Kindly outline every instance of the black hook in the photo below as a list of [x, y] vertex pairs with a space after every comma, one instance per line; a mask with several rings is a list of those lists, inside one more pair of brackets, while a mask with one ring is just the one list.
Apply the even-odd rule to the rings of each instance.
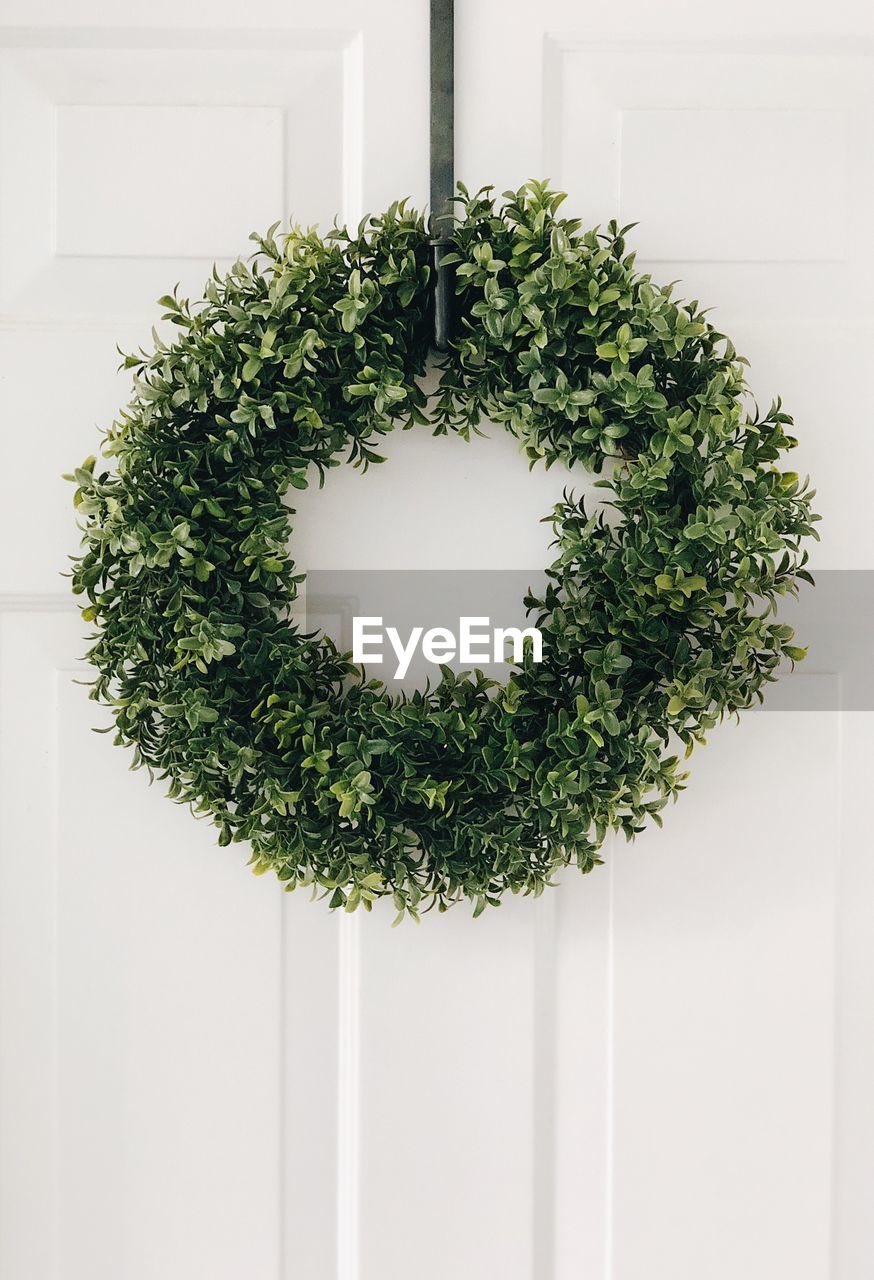
[[454, 0], [430, 0], [430, 202], [431, 208], [430, 229], [433, 258], [433, 345], [439, 351], [447, 351], [451, 336], [453, 285], [451, 265], [445, 265], [443, 259], [451, 252], [452, 242], [454, 180]]

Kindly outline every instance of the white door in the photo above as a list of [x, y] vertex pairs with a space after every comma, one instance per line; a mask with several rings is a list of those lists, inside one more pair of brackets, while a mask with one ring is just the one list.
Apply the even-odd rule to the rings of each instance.
[[[664, 830], [609, 849], [606, 868], [472, 921], [464, 909], [391, 931], [389, 915], [338, 917], [246, 872], [241, 856], [128, 769], [124, 754], [88, 730], [102, 718], [74, 681], [83, 628], [58, 575], [75, 540], [64, 471], [80, 460], [126, 396], [115, 349], [147, 341], [156, 298], [175, 282], [196, 293], [212, 263], [246, 251], [248, 232], [283, 215], [325, 223], [427, 193], [427, 5], [425, 0], [135, 4], [93, 0], [4, 0], [0, 31], [0, 332], [4, 445], [0, 574], [0, 1280], [749, 1280], [868, 1280], [874, 1269], [874, 1015], [874, 874], [865, 804], [874, 749], [871, 715], [764, 711], [714, 732]], [[752, 363], [751, 382], [763, 401], [779, 391], [798, 420], [800, 467], [816, 477], [824, 523], [816, 567], [874, 569], [866, 499], [872, 461], [870, 361], [874, 176], [874, 19], [864, 6], [744, 0], [731, 6], [457, 0], [457, 173], [471, 186], [549, 176], [586, 221], [631, 220], [642, 264], [706, 301]], [[511, 440], [497, 435], [470, 445], [411, 432], [388, 442], [389, 464], [362, 477], [345, 469], [299, 507], [298, 549], [305, 567], [519, 567], [546, 562], [542, 516], [562, 480], [528, 471]]]

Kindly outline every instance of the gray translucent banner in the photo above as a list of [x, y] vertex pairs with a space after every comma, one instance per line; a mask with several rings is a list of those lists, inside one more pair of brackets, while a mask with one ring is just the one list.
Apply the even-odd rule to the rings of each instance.
[[[495, 641], [511, 657], [516, 634], [535, 624], [525, 606], [525, 596], [541, 594], [547, 582], [544, 570], [318, 570], [308, 572], [297, 616], [306, 629], [326, 633], [343, 651], [352, 651], [354, 640], [363, 642], [367, 675], [382, 680], [390, 693], [420, 689], [440, 679], [439, 666], [427, 660], [423, 647], [455, 671], [476, 667], [495, 680], [507, 679], [507, 661], [495, 660]], [[766, 692], [765, 710], [874, 710], [874, 571], [831, 571], [815, 573], [816, 587], [801, 583], [799, 598], [782, 600], [776, 617], [795, 628], [797, 644], [808, 649], [808, 657], [793, 670], [788, 662], [780, 677]], [[473, 660], [465, 661], [461, 650], [466, 634]]]

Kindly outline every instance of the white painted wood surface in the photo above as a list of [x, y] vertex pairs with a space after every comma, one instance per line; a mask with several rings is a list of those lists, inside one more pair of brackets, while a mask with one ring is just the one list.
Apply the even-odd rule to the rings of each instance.
[[[492, 1280], [868, 1280], [874, 1269], [873, 873], [867, 805], [874, 741], [871, 715], [762, 712], [715, 732], [665, 830], [609, 851], [609, 867], [474, 922], [462, 911], [390, 932], [386, 913], [339, 919], [246, 873], [240, 851], [216, 849], [211, 830], [171, 804], [90, 728], [102, 718], [73, 680], [83, 631], [58, 575], [75, 543], [64, 471], [86, 454], [126, 393], [114, 348], [146, 341], [156, 298], [177, 280], [198, 291], [214, 257], [246, 250], [246, 232], [284, 215], [324, 222], [427, 193], [427, 7], [423, 0], [215, 3], [5, 0], [0, 21], [0, 353], [4, 460], [0, 479], [0, 1280]], [[816, 475], [825, 520], [819, 567], [874, 568], [866, 495], [873, 456], [870, 383], [874, 82], [874, 20], [867, 6], [743, 0], [729, 8], [633, 0], [616, 10], [563, 0], [458, 0], [458, 174], [472, 186], [550, 176], [586, 220], [634, 219], [641, 263], [707, 301], [752, 363], [751, 382], [763, 400], [779, 390], [799, 421], [800, 467]], [[566, 477], [532, 474], [507, 438], [464, 444], [412, 434], [389, 442], [390, 463], [379, 474], [333, 476], [324, 493], [299, 499], [298, 544], [309, 567], [541, 564], [546, 533], [537, 522]], [[169, 185], [182, 184], [184, 208], [167, 200]]]

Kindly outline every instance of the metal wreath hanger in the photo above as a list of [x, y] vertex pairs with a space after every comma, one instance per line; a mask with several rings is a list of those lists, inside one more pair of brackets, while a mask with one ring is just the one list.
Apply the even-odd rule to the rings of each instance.
[[440, 352], [447, 351], [451, 335], [452, 313], [452, 268], [442, 262], [452, 248], [454, 177], [454, 0], [430, 0], [430, 230], [433, 249], [433, 346]]

